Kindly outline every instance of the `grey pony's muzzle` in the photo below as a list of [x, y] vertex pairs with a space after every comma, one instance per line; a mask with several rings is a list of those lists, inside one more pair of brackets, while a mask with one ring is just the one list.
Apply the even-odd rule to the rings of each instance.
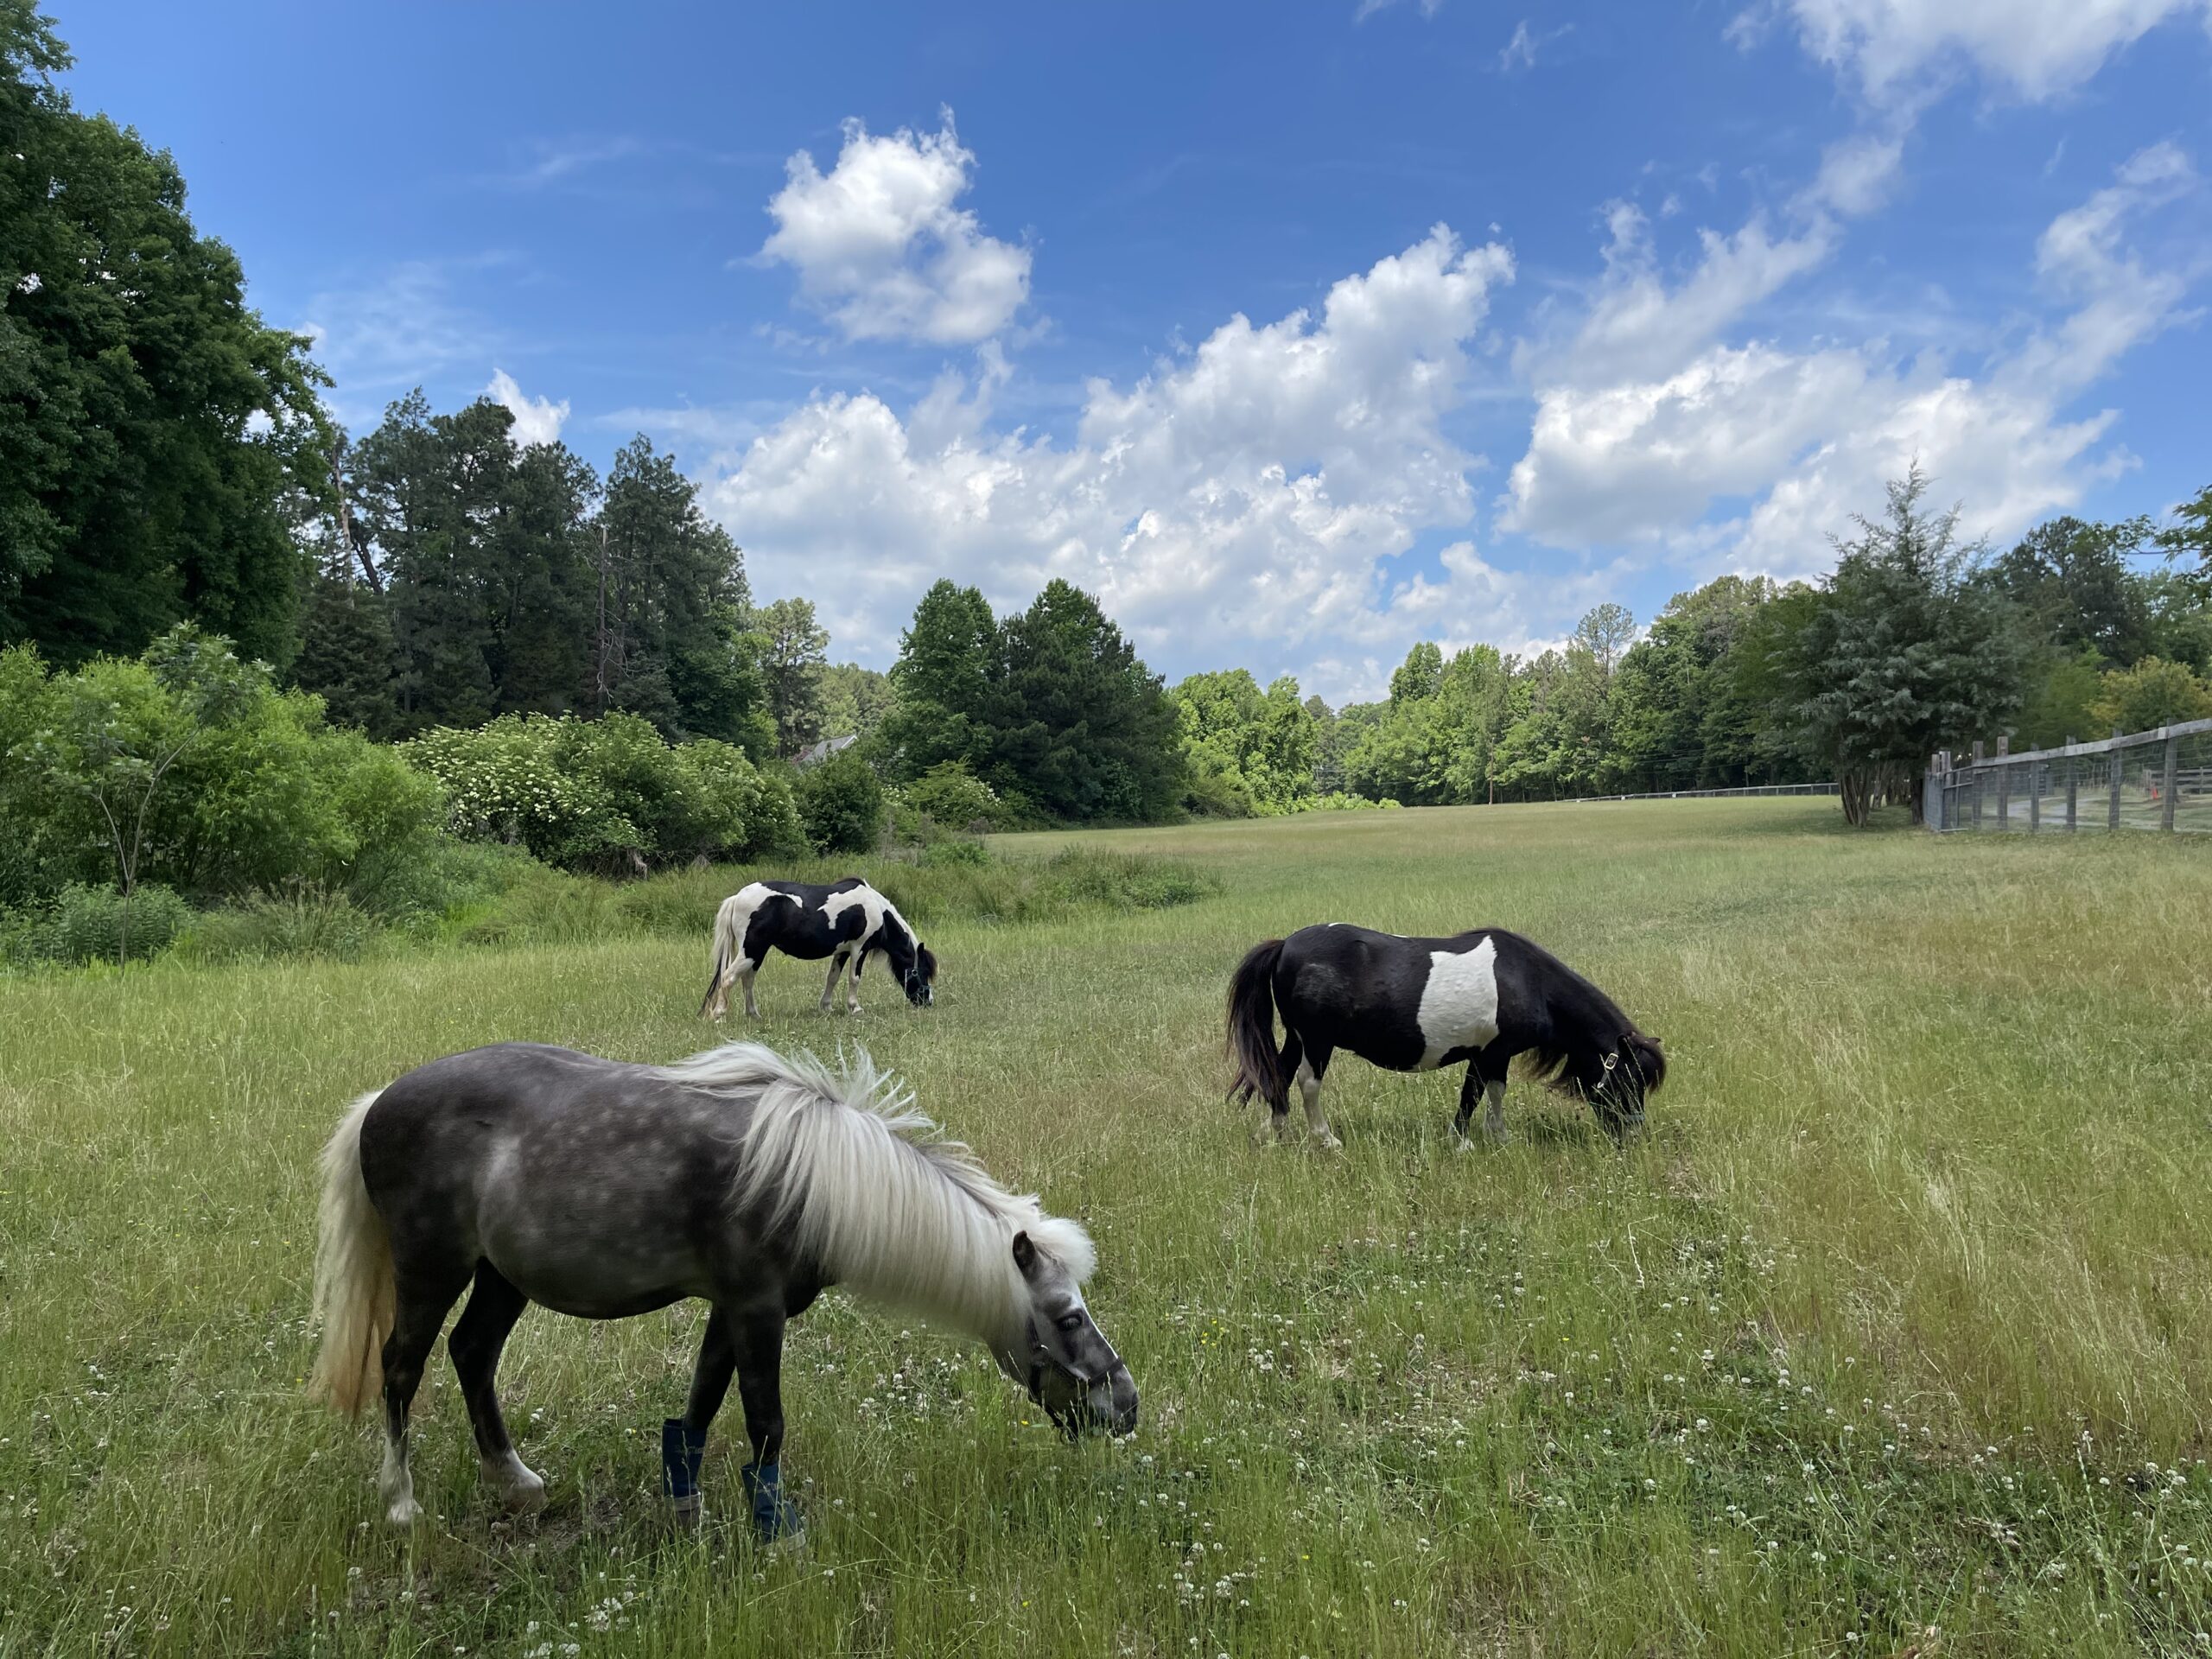
[[[1085, 1433], [1103, 1429], [1116, 1438], [1133, 1433], [1138, 1421], [1138, 1394], [1128, 1369], [1116, 1351], [1101, 1337], [1108, 1363], [1097, 1372], [1087, 1372], [1067, 1364], [1035, 1337], [1033, 1326], [1029, 1342], [1029, 1393], [1042, 1405], [1062, 1432], [1071, 1442]], [[1076, 1385], [1076, 1398], [1068, 1407], [1057, 1410], [1046, 1402], [1042, 1384], [1048, 1371]]]

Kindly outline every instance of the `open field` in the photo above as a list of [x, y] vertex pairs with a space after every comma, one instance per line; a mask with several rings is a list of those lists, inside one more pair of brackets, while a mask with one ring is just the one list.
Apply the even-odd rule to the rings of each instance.
[[[1090, 1300], [1142, 1388], [1144, 1425], [1131, 1442], [1065, 1446], [974, 1349], [832, 1294], [793, 1329], [785, 1471], [812, 1524], [805, 1555], [761, 1558], [734, 1528], [671, 1537], [659, 1523], [658, 1425], [681, 1402], [703, 1314], [693, 1307], [606, 1326], [531, 1313], [508, 1350], [503, 1387], [522, 1453], [553, 1487], [543, 1516], [510, 1523], [480, 1491], [464, 1413], [442, 1358], [417, 1402], [415, 1477], [430, 1520], [407, 1541], [374, 1526], [372, 1440], [303, 1401], [315, 1153], [347, 1096], [450, 1049], [518, 1037], [661, 1060], [698, 1049], [706, 940], [445, 950], [352, 965], [244, 966], [0, 983], [0, 1652], [503, 1654], [896, 1651], [983, 1655], [2190, 1652], [2212, 1623], [2212, 857], [2193, 837], [1979, 838], [1843, 831], [1833, 801], [1761, 800], [1357, 814], [1003, 843], [1016, 856], [1071, 838], [1173, 852], [1218, 874], [1224, 893], [1181, 909], [931, 931], [945, 968], [936, 1010], [820, 1016], [815, 970], [779, 961], [761, 976], [762, 1036], [789, 1046], [863, 1039], [1000, 1175], [1090, 1223], [1103, 1262]], [[1553, 945], [1666, 1042], [1674, 1073], [1644, 1142], [1618, 1154], [1578, 1110], [1516, 1083], [1505, 1149], [1457, 1154], [1446, 1134], [1458, 1073], [1409, 1079], [1340, 1061], [1328, 1097], [1343, 1154], [1251, 1145], [1256, 1116], [1222, 1105], [1221, 995], [1238, 953], [1262, 936], [1331, 918], [1418, 932], [1501, 923]], [[709, 1503], [734, 1498], [742, 1420], [733, 1401], [709, 1456]]]

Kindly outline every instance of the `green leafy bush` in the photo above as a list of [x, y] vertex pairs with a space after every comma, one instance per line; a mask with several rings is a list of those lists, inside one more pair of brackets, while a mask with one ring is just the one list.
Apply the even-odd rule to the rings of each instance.
[[1393, 798], [1373, 799], [1345, 791], [1338, 791], [1330, 794], [1306, 798], [1288, 810], [1294, 812], [1330, 811], [1355, 811], [1381, 810], [1400, 810], [1402, 804]]
[[903, 790], [906, 804], [938, 825], [951, 830], [985, 832], [1003, 827], [1004, 810], [998, 793], [974, 774], [963, 760], [950, 760], [933, 766]]
[[28, 647], [0, 652], [0, 903], [48, 900], [67, 886], [156, 882], [206, 900], [304, 878], [333, 887], [372, 889], [423, 854], [435, 836], [443, 803], [435, 785], [359, 734], [328, 728], [318, 698], [276, 689], [261, 666], [239, 662], [223, 642], [180, 626], [135, 659], [97, 658], [71, 673], [52, 673]]
[[871, 851], [878, 843], [885, 821], [886, 804], [883, 788], [873, 768], [854, 747], [798, 773], [796, 795], [808, 840], [819, 853]]
[[989, 850], [981, 841], [971, 837], [949, 836], [931, 842], [924, 848], [918, 861], [925, 868], [983, 868], [993, 862]]

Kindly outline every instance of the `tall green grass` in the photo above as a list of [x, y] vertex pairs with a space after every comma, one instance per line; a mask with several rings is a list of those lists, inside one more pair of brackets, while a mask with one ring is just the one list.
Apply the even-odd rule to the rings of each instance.
[[[936, 1008], [823, 1016], [810, 970], [764, 973], [760, 1036], [791, 1047], [866, 1041], [998, 1173], [1091, 1224], [1103, 1262], [1090, 1301], [1144, 1391], [1134, 1441], [1066, 1447], [970, 1348], [834, 1293], [796, 1325], [785, 1374], [787, 1473], [813, 1524], [804, 1556], [763, 1558], [728, 1524], [683, 1538], [661, 1529], [656, 1433], [682, 1398], [703, 1318], [695, 1307], [601, 1326], [531, 1313], [502, 1372], [510, 1422], [554, 1499], [543, 1517], [511, 1522], [480, 1492], [464, 1412], [442, 1360], [417, 1408], [417, 1490], [435, 1518], [405, 1541], [375, 1524], [373, 1439], [302, 1402], [315, 1153], [346, 1098], [439, 1052], [517, 1037], [662, 1060], [699, 1047], [697, 910], [564, 942], [9, 982], [0, 1001], [0, 1652], [957, 1654], [2194, 1653], [2212, 1622], [2212, 1490], [2202, 1462], [2212, 1408], [2212, 859], [2190, 841], [1838, 834], [1830, 803], [1760, 800], [1352, 815], [995, 843], [1025, 869], [1074, 847], [1186, 864], [1219, 890], [1171, 909], [1091, 902], [1014, 927], [952, 907], [925, 925], [945, 965]], [[1550, 944], [1666, 1041], [1673, 1079], [1626, 1154], [1561, 1101], [1516, 1084], [1506, 1148], [1459, 1154], [1446, 1135], [1457, 1077], [1397, 1077], [1343, 1060], [1327, 1085], [1342, 1154], [1252, 1145], [1253, 1118], [1222, 1104], [1221, 996], [1230, 967], [1256, 938], [1327, 918], [1425, 932], [1496, 922]], [[709, 1456], [709, 1503], [733, 1511], [741, 1422], [734, 1402]]]
[[749, 881], [763, 878], [829, 884], [856, 874], [886, 894], [918, 930], [957, 922], [1029, 924], [1065, 918], [1088, 910], [1156, 910], [1191, 903], [1219, 890], [1219, 880], [1191, 861], [1083, 846], [1028, 857], [995, 857], [977, 842], [949, 840], [912, 858], [851, 857], [780, 861], [772, 868], [711, 866], [672, 872], [626, 886], [542, 869], [480, 906], [461, 911], [448, 921], [448, 934], [467, 944], [581, 944], [640, 933], [680, 937], [704, 944], [721, 900]]

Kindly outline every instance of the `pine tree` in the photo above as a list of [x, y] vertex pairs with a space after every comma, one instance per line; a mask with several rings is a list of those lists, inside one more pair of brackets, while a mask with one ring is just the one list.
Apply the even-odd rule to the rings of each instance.
[[397, 654], [384, 600], [364, 586], [321, 574], [312, 580], [302, 613], [302, 647], [291, 677], [298, 687], [322, 696], [331, 724], [355, 728], [380, 741], [395, 736], [399, 724], [396, 670]]

